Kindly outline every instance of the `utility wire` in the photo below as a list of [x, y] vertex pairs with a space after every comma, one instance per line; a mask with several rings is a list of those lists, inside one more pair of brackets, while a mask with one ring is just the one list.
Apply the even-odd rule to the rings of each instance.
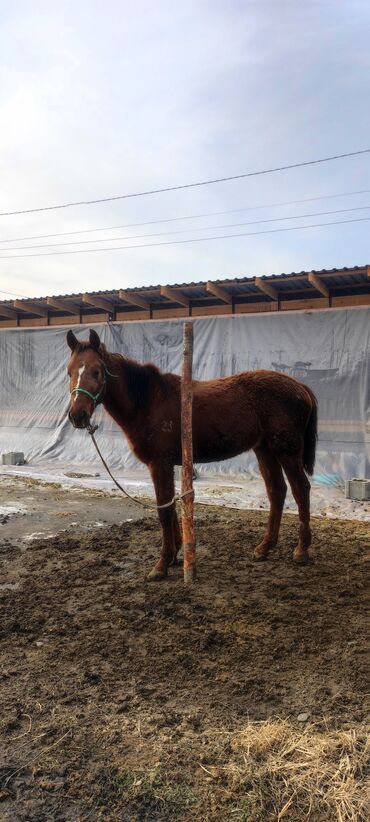
[[239, 213], [246, 211], [281, 207], [305, 203], [365, 194], [370, 193], [370, 189], [353, 191], [289, 201], [259, 205], [250, 206], [234, 209], [173, 217], [169, 218], [132, 223], [70, 231], [51, 233], [40, 235], [30, 235], [23, 237], [8, 238], [0, 240], [0, 244], [11, 242], [20, 242], [29, 240], [53, 238], [54, 237], [91, 233], [121, 229], [133, 228], [150, 225], [154, 225], [203, 218], [214, 216], [223, 216], [228, 214]]
[[25, 295], [14, 292], [11, 292], [0, 289], [0, 293], [3, 294], [5, 294], [14, 297], [14, 296], [18, 298], [20, 297], [21, 298], [28, 299], [30, 298]]
[[22, 214], [39, 212], [62, 209], [78, 206], [83, 206], [120, 200], [146, 196], [168, 192], [204, 186], [257, 176], [265, 175], [282, 171], [325, 163], [327, 162], [370, 153], [370, 148], [366, 148], [361, 150], [339, 154], [313, 160], [307, 161], [276, 167], [229, 176], [222, 177], [201, 181], [173, 186], [163, 187], [156, 189], [101, 198], [97, 198], [92, 200], [74, 201], [56, 205], [10, 211], [0, 213], [0, 216], [12, 216]]
[[157, 243], [149, 243], [124, 246], [116, 246], [109, 248], [85, 249], [40, 253], [9, 255], [0, 255], [0, 259], [10, 260], [14, 259], [35, 257], [54, 256], [89, 253], [108, 252], [120, 250], [129, 250], [141, 248], [150, 248], [154, 247], [205, 242], [223, 239], [244, 237], [303, 230], [303, 229], [318, 228], [341, 224], [357, 223], [362, 222], [369, 221], [370, 217], [363, 217], [344, 220], [290, 227], [264, 230], [253, 232], [244, 232], [232, 234], [226, 234], [213, 237], [196, 238], [166, 241]]
[[352, 212], [356, 212], [360, 210], [368, 210], [370, 205], [333, 210], [294, 215], [243, 222], [239, 222], [228, 224], [224, 224], [213, 226], [206, 226], [194, 228], [178, 229], [174, 231], [169, 231], [148, 233], [144, 233], [129, 236], [113, 237], [83, 240], [66, 241], [59, 243], [50, 243], [27, 246], [11, 247], [2, 248], [1, 251], [10, 251], [29, 250], [41, 248], [51, 248], [63, 246], [80, 245], [95, 243], [99, 243], [116, 242], [122, 240], [129, 240], [165, 236], [192, 232], [213, 231], [229, 228], [270, 223], [274, 223], [280, 221], [287, 221], [322, 216]]

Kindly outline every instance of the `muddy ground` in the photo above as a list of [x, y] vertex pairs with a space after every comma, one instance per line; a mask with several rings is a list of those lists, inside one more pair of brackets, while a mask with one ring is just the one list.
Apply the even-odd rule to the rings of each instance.
[[[16, 533], [15, 518], [0, 527], [1, 576], [0, 580], [1, 636], [1, 725], [0, 818], [6, 822], [84, 822], [90, 820], [168, 822], [172, 820], [277, 820], [270, 795], [261, 793], [259, 810], [247, 806], [248, 784], [226, 785], [221, 774], [233, 754], [230, 734], [239, 732], [250, 722], [286, 717], [294, 727], [304, 718], [319, 730], [352, 729], [362, 735], [369, 715], [369, 588], [370, 552], [369, 527], [364, 523], [314, 519], [314, 565], [295, 568], [291, 559], [297, 533], [297, 517], [285, 514], [279, 547], [265, 564], [252, 562], [252, 548], [259, 542], [267, 514], [201, 507], [197, 508], [198, 580], [194, 587], [184, 590], [181, 567], [173, 568], [167, 580], [160, 583], [146, 583], [145, 576], [158, 554], [160, 541], [157, 523], [153, 515], [115, 525], [92, 526], [92, 522], [104, 520], [99, 496], [78, 495], [80, 512], [92, 505], [88, 519], [50, 538], [24, 540], [26, 534]], [[284, 814], [284, 820], [336, 820], [328, 810], [301, 815], [293, 803]], [[32, 488], [37, 510], [37, 496], [48, 491]], [[54, 511], [68, 509], [65, 497]], [[138, 510], [124, 513], [129, 520], [138, 515]]]
[[0, 476], [0, 542], [5, 541], [24, 548], [37, 537], [51, 537], [63, 531], [83, 531], [95, 527], [103, 527], [109, 524], [119, 524], [128, 520], [132, 521], [147, 515], [147, 510], [123, 497], [119, 492], [106, 494], [102, 491], [75, 487], [67, 488], [58, 483], [38, 481], [28, 477]]

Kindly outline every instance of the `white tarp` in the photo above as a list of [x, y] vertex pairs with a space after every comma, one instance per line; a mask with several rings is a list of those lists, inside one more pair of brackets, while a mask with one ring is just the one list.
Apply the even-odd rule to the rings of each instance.
[[[316, 472], [317, 478], [329, 483], [356, 476], [370, 476], [370, 308], [205, 318], [194, 320], [194, 377], [207, 379], [253, 369], [268, 368], [291, 374], [311, 386], [319, 401], [319, 439]], [[92, 462], [96, 459], [89, 436], [85, 431], [74, 431], [66, 415], [69, 398], [66, 364], [69, 357], [65, 327], [31, 328], [0, 331], [0, 452], [23, 451], [29, 462], [57, 460], [74, 464]], [[183, 319], [163, 321], [129, 322], [94, 326], [109, 349], [143, 362], [152, 361], [165, 371], [181, 372]], [[130, 453], [124, 435], [100, 407], [95, 414], [95, 421], [99, 423], [99, 443], [111, 467], [131, 468], [138, 464]], [[254, 474], [257, 469], [253, 452], [222, 463], [203, 466], [210, 473]], [[80, 339], [87, 339], [89, 329], [85, 326], [72, 329]]]

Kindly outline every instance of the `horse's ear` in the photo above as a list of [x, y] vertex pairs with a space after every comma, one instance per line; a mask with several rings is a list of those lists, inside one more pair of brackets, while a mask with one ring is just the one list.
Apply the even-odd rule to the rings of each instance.
[[94, 350], [98, 351], [101, 345], [99, 336], [95, 330], [91, 329], [90, 328], [89, 341], [91, 346]]
[[78, 343], [78, 341], [72, 330], [70, 328], [67, 333], [66, 339], [67, 339], [68, 346], [69, 346], [72, 352], [73, 352], [76, 347]]

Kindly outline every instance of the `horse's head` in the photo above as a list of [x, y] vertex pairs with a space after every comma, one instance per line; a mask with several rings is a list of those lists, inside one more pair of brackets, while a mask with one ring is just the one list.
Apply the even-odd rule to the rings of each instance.
[[79, 342], [71, 329], [67, 334], [67, 342], [71, 350], [72, 354], [68, 364], [68, 373], [70, 380], [70, 396], [69, 418], [75, 428], [85, 428], [89, 425], [91, 417], [96, 406], [103, 398], [105, 387], [105, 370], [101, 354], [102, 350], [99, 336], [94, 330], [90, 330], [89, 340]]

